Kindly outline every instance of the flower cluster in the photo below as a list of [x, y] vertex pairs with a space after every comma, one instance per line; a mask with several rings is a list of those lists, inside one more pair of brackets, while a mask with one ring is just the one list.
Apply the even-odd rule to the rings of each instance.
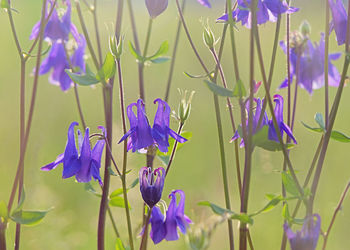
[[[91, 149], [89, 134], [89, 128], [86, 128], [84, 139], [78, 129], [77, 133], [78, 137], [78, 142], [80, 154], [78, 152], [76, 145], [76, 140], [74, 131], [74, 127], [79, 124], [76, 122], [72, 122], [68, 130], [68, 138], [66, 146], [64, 153], [59, 155], [54, 162], [50, 163], [40, 169], [44, 171], [49, 171], [56, 168], [59, 164], [63, 163], [63, 169], [62, 178], [68, 178], [74, 176], [78, 182], [90, 182], [92, 178], [99, 181], [100, 185], [102, 185], [102, 181], [99, 172], [101, 161], [102, 153], [104, 148], [105, 142], [104, 140], [99, 140], [97, 142], [92, 150]], [[105, 128], [99, 127], [104, 133]]]
[[[269, 21], [276, 22], [278, 15], [285, 13], [293, 13], [299, 10], [297, 8], [291, 7], [287, 4], [286, 0], [258, 0], [257, 10], [256, 14], [257, 18], [257, 24], [263, 24]], [[251, 4], [251, 0], [237, 0], [238, 6], [232, 13], [232, 17], [235, 22], [240, 22], [249, 29], [251, 26], [251, 10], [250, 12]], [[228, 22], [228, 15], [226, 14], [216, 20], [220, 22], [224, 21]]]
[[[169, 196], [171, 199], [168, 209], [167, 208], [165, 218], [159, 207], [153, 207], [151, 216], [150, 220], [151, 228], [150, 236], [155, 245], [164, 239], [170, 241], [178, 240], [179, 236], [177, 228], [179, 228], [181, 232], [185, 234], [189, 225], [192, 221], [184, 214], [185, 198], [185, 193], [181, 190], [174, 190]], [[180, 196], [180, 200], [178, 204], [177, 203], [176, 196], [177, 192]]]
[[[252, 119], [253, 124], [253, 134], [255, 134], [265, 126], [268, 126], [268, 139], [279, 142], [277, 134], [272, 119], [268, 121], [268, 117], [266, 111], [263, 115], [259, 126], [259, 120], [261, 115], [264, 99], [262, 102], [260, 98], [255, 98], [254, 101], [256, 104], [255, 112]], [[283, 97], [279, 95], [274, 95], [274, 102], [276, 103], [275, 107], [274, 112], [281, 135], [283, 138], [284, 131], [292, 139], [294, 143], [297, 143], [296, 140], [287, 124], [284, 123], [283, 116], [283, 101], [284, 103]], [[248, 113], [248, 117], [246, 122], [246, 126], [248, 127], [249, 115], [249, 111], [250, 105], [248, 100], [246, 104], [246, 109]], [[231, 140], [231, 142], [241, 137], [237, 130]], [[241, 148], [245, 145], [242, 137], [241, 144]]]
[[[85, 72], [84, 51], [85, 53], [86, 42], [84, 36], [78, 33], [76, 26], [71, 21], [71, 4], [69, 0], [63, 2], [67, 7], [66, 11], [60, 19], [56, 9], [53, 10], [44, 31], [44, 38], [52, 44], [48, 57], [41, 64], [39, 71], [40, 74], [47, 74], [52, 68], [53, 70], [48, 80], [53, 84], [59, 85], [62, 91], [66, 91], [72, 86], [72, 82], [65, 70], [72, 67], [79, 72]], [[68, 55], [68, 51], [66, 44], [68, 41], [71, 33], [76, 43], [71, 56]], [[39, 33], [41, 23], [40, 20], [33, 28], [29, 39], [36, 39]], [[53, 7], [54, 2], [50, 0], [51, 8]], [[48, 16], [48, 11], [45, 16]]]
[[[127, 108], [127, 114], [129, 119], [130, 125], [130, 130], [120, 139], [119, 143], [125, 140], [130, 136], [128, 143], [128, 150], [132, 149], [132, 152], [148, 147], [152, 145], [156, 144], [161, 152], [167, 152], [169, 145], [169, 135], [179, 142], [182, 143], [187, 141], [186, 139], [179, 135], [171, 129], [169, 127], [170, 114], [171, 110], [168, 104], [164, 101], [158, 98], [159, 99], [154, 100], [154, 104], [158, 103], [158, 108], [154, 119], [154, 123], [152, 129], [150, 126], [146, 114], [143, 101], [140, 99], [135, 103], [131, 103]], [[134, 114], [133, 109], [134, 105], [137, 109], [137, 115]]]
[[289, 240], [290, 244], [292, 250], [315, 250], [317, 245], [318, 239], [320, 234], [321, 224], [321, 219], [319, 215], [315, 214], [311, 216], [307, 218], [306, 218], [301, 231], [297, 231], [295, 234], [286, 223], [284, 226], [284, 229]]
[[[324, 34], [321, 34], [321, 38], [319, 43], [312, 44], [312, 42], [308, 39], [303, 42], [296, 44], [291, 48], [290, 53], [290, 58], [291, 68], [290, 79], [292, 80], [294, 76], [298, 81], [299, 85], [306, 90], [312, 95], [313, 90], [320, 88], [324, 85], [324, 66], [325, 62], [324, 57], [324, 50], [325, 43], [324, 38]], [[338, 71], [331, 61], [339, 59], [342, 53], [335, 53], [329, 55], [329, 72], [328, 77], [330, 86], [338, 86], [340, 81], [340, 75]], [[288, 87], [288, 76], [281, 84], [280, 88]], [[280, 45], [284, 52], [287, 53], [286, 44], [282, 41]]]

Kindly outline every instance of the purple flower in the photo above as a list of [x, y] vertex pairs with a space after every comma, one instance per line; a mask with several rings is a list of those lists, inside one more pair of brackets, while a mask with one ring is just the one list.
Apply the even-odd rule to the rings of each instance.
[[207, 0], [197, 0], [197, 2], [198, 2], [202, 5], [208, 8], [211, 8], [211, 5], [209, 1]]
[[[283, 139], [283, 134], [285, 131], [287, 135], [292, 139], [294, 143], [297, 143], [295, 138], [292, 133], [291, 129], [288, 126], [288, 125], [283, 122], [283, 101], [284, 103], [283, 97], [279, 95], [275, 95], [274, 97], [274, 101], [276, 104], [274, 111], [277, 122], [281, 136]], [[268, 123], [269, 128], [268, 133], [268, 138], [269, 140], [273, 140], [279, 142], [278, 138], [273, 122], [272, 118]]]
[[317, 214], [315, 214], [311, 216], [307, 218], [306, 218], [301, 231], [297, 231], [296, 233], [293, 232], [288, 225], [289, 224], [284, 224], [284, 229], [289, 240], [291, 247], [292, 250], [315, 250], [317, 245], [318, 239], [320, 234], [321, 220], [320, 216]]
[[[263, 102], [260, 98], [254, 98], [254, 101], [256, 104], [255, 114], [253, 114], [253, 134], [257, 133], [262, 127], [268, 124], [268, 119], [266, 111], [265, 113], [264, 113], [262, 121], [259, 127], [258, 126], [259, 119], [261, 115]], [[246, 125], [248, 128], [249, 114], [249, 107], [250, 109], [249, 99], [246, 104], [246, 109], [248, 113], [248, 117], [246, 121]], [[231, 141], [233, 141], [239, 138], [241, 138], [237, 130], [236, 132], [232, 138]], [[242, 139], [240, 145], [242, 148], [244, 145], [243, 137]]]
[[161, 198], [163, 189], [165, 176], [165, 172], [164, 168], [160, 167], [153, 171], [151, 168], [144, 167], [142, 167], [139, 173], [139, 177], [140, 189], [144, 202], [151, 208], [155, 206], [154, 205], [158, 203]]
[[[296, 78], [298, 60], [299, 60], [298, 80], [299, 78], [298, 84], [305, 89], [311, 94], [315, 88], [316, 89], [321, 88], [324, 84], [324, 34], [321, 34], [321, 38], [319, 44], [315, 43], [315, 47], [309, 39], [305, 45], [302, 49], [298, 46], [291, 49], [290, 53], [291, 71], [290, 79]], [[329, 86], [338, 86], [340, 81], [340, 75], [338, 71], [331, 61], [339, 59], [342, 53], [335, 53], [329, 55]], [[280, 88], [288, 87], [288, 76], [281, 84]], [[280, 42], [280, 45], [286, 54], [286, 46], [284, 42]]]
[[[276, 22], [278, 15], [285, 13], [293, 13], [299, 10], [298, 8], [290, 7], [285, 0], [258, 0], [257, 13], [256, 12], [257, 18], [257, 24], [263, 24], [267, 22], [267, 21]], [[249, 29], [251, 26], [251, 14], [250, 9], [251, 0], [237, 0], [238, 6], [232, 13], [232, 17], [236, 22], [240, 22]], [[222, 22], [228, 22], [228, 15], [226, 14], [217, 19], [217, 21]]]
[[333, 1], [335, 0], [328, 0], [332, 14], [333, 19], [331, 23], [331, 32], [334, 28], [336, 35], [338, 45], [342, 45], [346, 42], [347, 26], [347, 14], [344, 5], [341, 0], [336, 0], [336, 2]]
[[[128, 151], [132, 148], [132, 152], [145, 148], [154, 144], [157, 144], [160, 151], [163, 152], [167, 152], [168, 150], [169, 144], [168, 140], [170, 135], [176, 140], [181, 143], [188, 141], [179, 135], [169, 128], [169, 122], [171, 109], [167, 103], [158, 98], [153, 102], [158, 104], [158, 108], [157, 112], [155, 116], [153, 128], [151, 128], [145, 112], [144, 105], [143, 101], [140, 99], [135, 103], [130, 104], [127, 108], [127, 114], [129, 119], [130, 125], [130, 130], [120, 139], [119, 143], [123, 141], [130, 136], [128, 143]], [[137, 106], [137, 118], [133, 111], [133, 106]]]
[[[184, 214], [185, 196], [184, 192], [181, 190], [174, 190], [169, 196], [171, 199], [169, 206], [166, 212], [166, 219], [158, 207], [153, 207], [150, 221], [151, 225], [151, 229], [150, 236], [154, 243], [155, 244], [159, 243], [164, 239], [170, 241], [178, 240], [179, 236], [177, 228], [179, 228], [182, 233], [185, 234], [189, 225], [192, 221]], [[176, 196], [178, 192], [180, 195], [180, 200], [177, 205]]]
[[[132, 148], [132, 152], [145, 148], [149, 146], [153, 145], [154, 141], [152, 135], [152, 131], [150, 126], [145, 112], [143, 100], [139, 99], [136, 103], [131, 103], [127, 108], [127, 115], [129, 119], [130, 126], [130, 130], [120, 139], [119, 143], [123, 141], [130, 136], [128, 143], [128, 151]], [[137, 106], [137, 118], [133, 111], [133, 106]]]
[[168, 104], [164, 101], [159, 98], [155, 100], [154, 101], [155, 104], [158, 103], [158, 108], [156, 113], [152, 130], [152, 135], [155, 141], [158, 145], [159, 150], [166, 153], [168, 150], [169, 144], [168, 139], [169, 141], [169, 135], [173, 137], [176, 140], [181, 143], [183, 143], [187, 140], [169, 128], [169, 126], [170, 114], [171, 110]]
[[[67, 59], [66, 51], [63, 43], [59, 42], [55, 42], [52, 46], [48, 56], [46, 58], [42, 63], [39, 70], [39, 74], [42, 75], [48, 73], [52, 68], [53, 70], [49, 78], [49, 80], [52, 84], [59, 85], [62, 91], [66, 91], [72, 86], [73, 82], [65, 71], [65, 70], [70, 68], [69, 63]], [[80, 69], [79, 72], [85, 72], [84, 52], [86, 46], [86, 42], [83, 35], [80, 35], [80, 40], [78, 41], [78, 45], [70, 59], [73, 67], [77, 67]]]
[[[69, 35], [71, 32], [75, 39], [78, 40], [79, 36], [77, 29], [75, 25], [71, 23], [71, 4], [69, 0], [65, 0], [67, 1], [62, 1], [67, 5], [67, 9], [64, 15], [60, 19], [56, 10], [54, 9], [46, 26], [44, 32], [44, 38], [50, 40], [54, 42], [58, 40], [62, 40], [66, 41], [69, 39]], [[39, 34], [41, 22], [35, 24], [32, 30], [30, 37], [31, 40], [36, 38]], [[52, 0], [50, 2], [51, 5], [50, 8], [54, 5]], [[46, 18], [49, 14], [47, 10]]]
[[[60, 163], [63, 163], [63, 171], [62, 178], [68, 178], [74, 176], [78, 182], [87, 182], [91, 181], [92, 176], [96, 181], [97, 179], [102, 186], [102, 181], [99, 172], [102, 154], [104, 148], [105, 142], [104, 140], [99, 140], [97, 142], [92, 150], [91, 149], [89, 134], [89, 128], [86, 128], [84, 139], [82, 136], [80, 130], [77, 131], [78, 137], [78, 142], [80, 154], [78, 152], [76, 145], [76, 140], [74, 131], [74, 127], [79, 124], [76, 122], [72, 122], [68, 130], [68, 138], [66, 146], [64, 153], [59, 155], [54, 162], [50, 163], [40, 169], [44, 171], [49, 171], [56, 168]], [[98, 127], [103, 131], [104, 131], [104, 127]]]
[[168, 0], [145, 0], [146, 6], [150, 16], [152, 17], [150, 18], [155, 18], [161, 14], [165, 11], [168, 5]]

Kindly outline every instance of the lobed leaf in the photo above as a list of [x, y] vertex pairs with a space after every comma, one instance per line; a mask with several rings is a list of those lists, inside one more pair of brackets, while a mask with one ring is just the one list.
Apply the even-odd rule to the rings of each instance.
[[87, 86], [95, 85], [101, 81], [97, 80], [94, 74], [90, 69], [88, 65], [86, 65], [86, 73], [84, 74], [73, 73], [71, 70], [67, 69], [64, 71], [68, 74], [72, 81], [80, 85]]
[[45, 216], [49, 211], [29, 211], [21, 210], [13, 213], [12, 214], [10, 217], [14, 222], [24, 225], [32, 226], [37, 224], [41, 222]]
[[100, 81], [106, 81], [115, 75], [116, 67], [114, 56], [109, 52], [106, 56], [102, 67], [98, 72], [96, 76], [96, 79]]
[[[112, 200], [109, 201], [109, 205], [115, 207], [125, 208], [125, 205], [124, 198], [120, 196], [116, 196], [110, 199]], [[129, 203], [128, 204], [129, 209], [131, 209], [131, 207]]]
[[219, 96], [228, 97], [233, 97], [233, 91], [220, 86], [216, 84], [211, 81], [207, 80], [204, 80], [204, 83], [205, 81], [207, 87], [215, 94]]
[[246, 89], [245, 89], [243, 81], [239, 80], [236, 84], [233, 91], [233, 96], [236, 97], [242, 98], [242, 97], [246, 96], [247, 92], [246, 94]]
[[167, 53], [169, 48], [169, 46], [168, 41], [164, 41], [161, 45], [157, 52], [151, 56], [150, 57], [146, 57], [146, 61], [150, 61], [154, 60]]

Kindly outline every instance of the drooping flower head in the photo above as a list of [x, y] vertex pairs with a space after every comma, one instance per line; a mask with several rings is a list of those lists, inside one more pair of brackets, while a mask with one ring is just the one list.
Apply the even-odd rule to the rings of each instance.
[[[299, 10], [297, 8], [291, 7], [287, 4], [286, 0], [258, 0], [257, 11], [256, 13], [257, 17], [257, 25], [263, 24], [269, 21], [276, 22], [278, 15], [285, 13], [293, 13]], [[234, 21], [240, 22], [249, 29], [251, 26], [251, 12], [250, 10], [251, 0], [237, 0], [238, 6], [232, 13], [232, 17]], [[217, 19], [217, 21], [222, 22], [222, 21], [227, 22], [228, 20], [228, 15], [226, 14]]]
[[[169, 206], [166, 212], [166, 216], [164, 219], [164, 216], [158, 207], [154, 207], [152, 210], [151, 219], [150, 217], [151, 229], [150, 236], [155, 245], [164, 239], [168, 241], [179, 240], [178, 227], [182, 233], [185, 234], [189, 225], [192, 221], [184, 214], [185, 198], [185, 193], [181, 190], [174, 190], [169, 196], [171, 199]], [[176, 196], [177, 192], [180, 196], [180, 200], [177, 205]]]
[[155, 18], [161, 14], [165, 11], [168, 5], [168, 0], [145, 0], [146, 6], [148, 11], [151, 18]]
[[331, 26], [331, 30], [334, 29], [335, 31], [338, 45], [342, 45], [346, 42], [347, 26], [347, 15], [343, 2], [340, 0], [328, 0], [332, 14], [333, 20], [332, 18]]
[[[298, 80], [298, 84], [305, 89], [312, 95], [313, 90], [320, 88], [324, 85], [324, 48], [325, 44], [324, 39], [324, 34], [321, 34], [321, 38], [319, 44], [315, 43], [315, 45], [309, 40], [306, 41], [305, 45], [301, 46], [296, 46], [290, 49], [291, 74], [290, 78], [292, 82], [294, 76]], [[340, 53], [329, 54], [329, 72], [328, 77], [330, 86], [338, 86], [340, 81], [340, 75], [338, 71], [331, 61], [339, 59], [341, 55]], [[281, 84], [280, 88], [288, 87], [288, 76]], [[280, 42], [280, 45], [286, 54], [287, 52], [286, 46], [284, 42]]]
[[[151, 146], [154, 142], [150, 125], [149, 124], [148, 119], [145, 112], [143, 100], [139, 99], [136, 103], [131, 103], [127, 108], [127, 115], [129, 119], [130, 126], [130, 130], [120, 139], [119, 143], [126, 139], [130, 136], [128, 143], [128, 150], [132, 149], [132, 152], [136, 152], [138, 150]], [[133, 107], [137, 107], [137, 117], [133, 111]]]
[[[79, 153], [76, 146], [76, 139], [74, 129], [78, 124], [77, 122], [72, 122], [68, 130], [68, 138], [66, 146], [64, 153], [59, 155], [54, 162], [50, 163], [40, 169], [44, 171], [49, 171], [56, 168], [59, 164], [63, 163], [63, 169], [62, 178], [69, 178], [75, 175], [77, 182], [90, 182], [92, 178], [99, 181], [100, 185], [102, 185], [102, 181], [100, 176], [99, 171], [101, 164], [101, 159], [103, 150], [106, 141], [102, 140], [97, 141], [93, 149], [91, 150], [90, 140], [89, 135], [89, 128], [86, 128], [84, 139], [78, 129], [77, 133], [78, 137]], [[102, 127], [99, 127], [103, 132], [106, 130]]]
[[[66, 91], [72, 86], [73, 82], [65, 71], [65, 70], [70, 68], [69, 62], [67, 58], [66, 51], [64, 44], [60, 42], [55, 42], [52, 46], [48, 56], [43, 61], [41, 65], [39, 70], [39, 74], [42, 75], [48, 73], [52, 68], [52, 72], [49, 78], [49, 80], [52, 84], [59, 85], [62, 91]], [[69, 60], [74, 68], [78, 68], [80, 73], [85, 72], [85, 66], [84, 55], [86, 44], [86, 42], [83, 35], [80, 35], [80, 39], [78, 42], [78, 46], [73, 53]]]
[[[292, 139], [294, 143], [297, 143], [295, 138], [291, 130], [288, 126], [288, 125], [284, 123], [283, 118], [283, 101], [284, 103], [283, 97], [279, 95], [275, 95], [274, 98], [274, 102], [276, 103], [275, 107], [274, 112], [282, 139], [283, 137], [284, 132]], [[268, 123], [269, 128], [268, 133], [268, 138], [269, 140], [273, 140], [279, 142], [276, 130], [275, 129], [272, 118]]]
[[198, 2], [202, 5], [208, 8], [211, 8], [211, 5], [209, 1], [207, 0], [197, 0], [197, 2]]
[[165, 172], [164, 168], [160, 167], [153, 171], [151, 168], [144, 167], [142, 167], [139, 173], [139, 177], [140, 189], [144, 202], [151, 208], [155, 206], [154, 205], [158, 203], [161, 198], [163, 189], [165, 176]]
[[320, 216], [317, 214], [315, 214], [305, 219], [303, 226], [301, 231], [297, 231], [295, 234], [286, 223], [284, 226], [284, 229], [289, 240], [290, 244], [292, 250], [315, 250], [317, 245], [318, 239], [320, 234], [321, 220]]
[[[171, 110], [168, 104], [164, 101], [158, 98], [153, 103], [158, 103], [158, 107], [157, 112], [155, 116], [153, 128], [150, 127], [145, 111], [143, 101], [140, 99], [135, 103], [130, 104], [127, 108], [127, 114], [129, 119], [130, 125], [130, 130], [120, 139], [119, 143], [123, 141], [130, 136], [128, 143], [128, 150], [132, 148], [132, 152], [145, 148], [152, 145], [156, 144], [161, 152], [167, 152], [169, 145], [169, 135], [173, 137], [176, 140], [181, 143], [188, 141], [182, 137], [172, 130], [169, 127], [170, 114]], [[137, 116], [133, 113], [133, 108], [135, 105], [137, 108]]]
[[[255, 113], [253, 113], [253, 134], [255, 134], [264, 126], [268, 124], [268, 119], [266, 111], [264, 114], [260, 126], [259, 123], [258, 125], [262, 110], [263, 102], [260, 98], [254, 98], [254, 102], [256, 103]], [[248, 100], [245, 106], [246, 110], [248, 114], [248, 118], [246, 120], [246, 125], [248, 128], [249, 114], [250, 105], [249, 100]], [[233, 141], [241, 137], [240, 136], [237, 130], [236, 132], [232, 138], [231, 141]], [[243, 138], [242, 138], [240, 146], [243, 147], [244, 145], [244, 143]], [[259, 128], [258, 126], [259, 124]]]
[[168, 104], [164, 101], [159, 98], [155, 100], [154, 101], [155, 104], [158, 103], [158, 107], [154, 120], [154, 122], [152, 130], [152, 135], [154, 139], [157, 144], [160, 151], [163, 152], [167, 152], [168, 150], [169, 144], [168, 139], [169, 141], [169, 135], [179, 142], [182, 143], [188, 140], [179, 135], [171, 129], [169, 127], [170, 114], [171, 110]]
[[[71, 5], [70, 0], [65, 0], [61, 2], [63, 2], [67, 7], [67, 8], [63, 16], [60, 18], [56, 8], [54, 8], [45, 28], [44, 33], [44, 38], [49, 40], [52, 42], [60, 41], [65, 40], [63, 41], [68, 41], [70, 32], [74, 36], [77, 41], [79, 37], [76, 26], [71, 22]], [[41, 22], [35, 24], [32, 30], [30, 37], [31, 40], [36, 38], [39, 34]], [[54, 1], [50, 0], [50, 9], [53, 7]], [[46, 12], [46, 18], [49, 14], [48, 10]]]

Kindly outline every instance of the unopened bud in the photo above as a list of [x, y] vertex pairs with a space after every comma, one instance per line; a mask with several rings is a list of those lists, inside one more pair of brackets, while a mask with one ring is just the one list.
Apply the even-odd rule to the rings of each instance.
[[123, 51], [123, 49], [124, 37], [121, 37], [118, 42], [115, 36], [111, 36], [109, 39], [109, 47], [110, 51], [115, 58], [118, 59], [119, 59]]
[[299, 30], [304, 37], [309, 37], [309, 36], [311, 33], [311, 27], [310, 23], [306, 20], [304, 20], [301, 24], [299, 28]]
[[183, 125], [188, 118], [190, 114], [191, 108], [191, 104], [193, 96], [195, 92], [193, 90], [189, 96], [188, 100], [187, 97], [187, 91], [184, 91], [183, 93], [183, 97], [180, 102], [178, 111], [180, 120], [180, 121]]
[[203, 35], [203, 39], [206, 45], [209, 49], [213, 49], [216, 42], [215, 43], [215, 38], [213, 33], [209, 27], [208, 27], [204, 29]]
[[168, 5], [168, 0], [147, 0], [145, 1], [147, 9], [151, 18], [155, 18], [161, 14], [165, 11]]

